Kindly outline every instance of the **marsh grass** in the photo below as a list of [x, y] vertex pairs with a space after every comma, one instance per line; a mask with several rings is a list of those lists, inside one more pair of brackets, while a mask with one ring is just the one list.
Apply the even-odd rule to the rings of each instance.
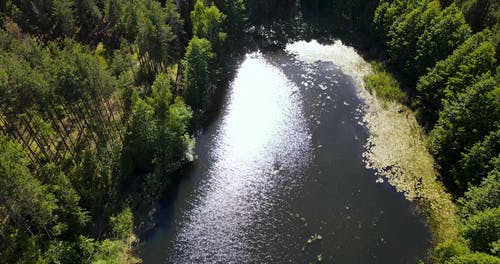
[[399, 192], [403, 192], [408, 200], [417, 202], [419, 210], [426, 216], [428, 225], [432, 231], [434, 242], [455, 241], [459, 239], [458, 231], [459, 225], [456, 206], [452, 201], [451, 195], [446, 192], [441, 182], [437, 180], [438, 176], [433, 159], [425, 143], [426, 137], [422, 129], [417, 122], [412, 111], [406, 107], [396, 102], [383, 102], [384, 106], [378, 101], [382, 99], [375, 98], [368, 108], [365, 118], [370, 134], [364, 155], [367, 167], [375, 170], [377, 174], [385, 177]]
[[452, 197], [438, 180], [438, 174], [435, 168], [435, 162], [426, 145], [427, 139], [425, 133], [418, 123], [413, 112], [402, 103], [406, 99], [406, 95], [399, 89], [399, 85], [388, 73], [384, 73], [380, 64], [369, 64], [358, 54], [354, 48], [344, 45], [341, 41], [337, 41], [332, 45], [325, 46], [315, 42], [308, 43], [303, 41], [287, 46], [287, 50], [297, 55], [298, 59], [307, 62], [313, 63], [318, 60], [325, 61], [331, 61], [342, 69], [344, 73], [352, 77], [356, 85], [358, 96], [365, 101], [364, 114], [363, 120], [369, 130], [369, 136], [364, 155], [364, 160], [367, 167], [375, 170], [378, 175], [383, 177], [409, 200], [416, 202], [418, 209], [424, 216], [433, 236], [433, 240], [435, 244], [446, 241], [460, 241], [457, 207], [452, 201]]
[[391, 74], [384, 70], [382, 65], [380, 63], [372, 62], [371, 64], [372, 72], [363, 78], [366, 89], [373, 95], [386, 101], [405, 103], [407, 99], [406, 95], [400, 88], [399, 83], [395, 80]]
[[[417, 122], [414, 112], [403, 104], [407, 97], [399, 88], [396, 81], [389, 75], [390, 79], [378, 82], [377, 86], [388, 85], [392, 88], [376, 87], [374, 92], [370, 92], [366, 85], [370, 85], [370, 76], [380, 76], [381, 72], [380, 66], [376, 64], [371, 65], [358, 57], [353, 55], [356, 59], [349, 61], [344, 65], [340, 65], [345, 73], [351, 75], [358, 89], [358, 95], [366, 102], [365, 113], [363, 120], [369, 130], [369, 136], [364, 157], [367, 168], [374, 169], [377, 175], [386, 178], [390, 184], [405, 195], [406, 199], [416, 202], [418, 210], [425, 216], [427, 224], [431, 231], [434, 244], [446, 241], [461, 241], [459, 234], [459, 220], [457, 212], [457, 206], [453, 203], [452, 198], [438, 179], [439, 175], [435, 168], [435, 162], [427, 147], [427, 137], [422, 128]], [[394, 88], [398, 88], [398, 92], [393, 92]], [[379, 91], [390, 91], [385, 93]]]

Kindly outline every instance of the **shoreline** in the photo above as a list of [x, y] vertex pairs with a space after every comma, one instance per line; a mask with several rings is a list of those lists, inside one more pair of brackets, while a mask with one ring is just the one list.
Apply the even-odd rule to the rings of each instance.
[[338, 65], [354, 79], [359, 95], [366, 103], [363, 121], [369, 131], [368, 141], [365, 146], [364, 161], [367, 167], [376, 171], [376, 175], [382, 177], [395, 187], [398, 192], [402, 192], [407, 200], [416, 202], [417, 208], [424, 216], [427, 224], [431, 232], [434, 244], [446, 241], [459, 241], [459, 219], [457, 213], [457, 205], [453, 203], [451, 194], [447, 193], [444, 186], [438, 179], [439, 175], [435, 168], [435, 162], [426, 145], [427, 137], [422, 128], [418, 123], [412, 110], [401, 103], [388, 101], [377, 97], [366, 89], [363, 78], [372, 72], [371, 65], [360, 57], [351, 64]]
[[[459, 219], [457, 213], [457, 206], [453, 203], [452, 198], [438, 179], [439, 175], [435, 168], [435, 162], [426, 145], [426, 136], [422, 128], [418, 123], [412, 110], [402, 104], [383, 100], [370, 93], [366, 88], [363, 78], [372, 72], [371, 65], [352, 47], [344, 45], [340, 40], [336, 40], [332, 45], [325, 46], [318, 43], [312, 43], [315, 48], [306, 48], [305, 42], [287, 46], [288, 50], [296, 53], [302, 60], [311, 61], [320, 60], [331, 61], [341, 68], [343, 72], [353, 78], [359, 97], [365, 101], [363, 120], [364, 125], [368, 128], [369, 135], [363, 156], [366, 167], [375, 171], [376, 175], [388, 181], [398, 192], [402, 192], [407, 200], [416, 203], [417, 209], [424, 217], [425, 221], [431, 232], [433, 245], [446, 241], [459, 241]], [[380, 178], [376, 181], [380, 182]]]

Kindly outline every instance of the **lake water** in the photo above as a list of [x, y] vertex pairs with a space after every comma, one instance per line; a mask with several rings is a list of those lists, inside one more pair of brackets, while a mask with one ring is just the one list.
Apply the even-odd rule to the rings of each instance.
[[364, 102], [357, 96], [357, 89], [352, 78], [344, 73], [334, 60], [320, 60], [326, 52], [335, 52], [334, 46], [321, 46], [315, 41], [292, 44], [284, 51], [247, 53], [230, 86], [220, 114], [197, 138], [196, 154], [198, 158], [181, 182], [175, 199], [166, 203], [158, 212], [158, 226], [146, 240], [141, 248], [141, 255], [145, 264], [162, 263], [316, 263], [415, 263], [424, 258], [430, 245], [430, 235], [422, 217], [417, 214], [413, 205], [386, 183], [378, 183], [373, 171], [366, 169], [362, 156], [368, 135], [362, 120]]

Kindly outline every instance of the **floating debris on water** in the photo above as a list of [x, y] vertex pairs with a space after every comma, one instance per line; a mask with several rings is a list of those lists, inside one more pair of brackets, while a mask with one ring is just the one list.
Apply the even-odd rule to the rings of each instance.
[[308, 244], [314, 243], [313, 242], [318, 240], [322, 240], [322, 236], [316, 233], [310, 237], [307, 241]]

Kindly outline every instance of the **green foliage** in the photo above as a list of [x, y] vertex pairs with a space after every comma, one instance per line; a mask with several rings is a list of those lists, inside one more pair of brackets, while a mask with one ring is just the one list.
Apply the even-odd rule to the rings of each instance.
[[156, 74], [167, 68], [170, 64], [174, 63], [182, 57], [183, 22], [178, 13], [174, 0], [161, 1], [149, 0], [130, 1], [126, 0], [61, 0], [47, 1], [39, 0], [35, 1], [11, 0], [5, 14], [16, 22], [11, 24], [14, 29], [18, 24], [22, 31], [33, 35], [38, 39], [45, 41], [54, 40], [61, 43], [67, 36], [93, 46], [102, 45], [114, 49], [120, 47], [124, 42], [133, 44], [135, 51], [139, 53], [140, 64], [139, 81], [152, 82]]
[[171, 86], [169, 77], [165, 74], [159, 74], [154, 82], [152, 86], [152, 98], [149, 98], [150, 102], [148, 103], [152, 106], [156, 120], [159, 120], [160, 123], [165, 123], [168, 119], [168, 113], [169, 105], [171, 104], [172, 100]]
[[464, 13], [468, 23], [471, 25], [472, 29], [476, 32], [480, 31], [486, 28], [492, 28], [500, 22], [500, 5], [498, 1], [492, 0], [456, 0], [457, 4], [462, 8], [463, 13]]
[[472, 253], [466, 246], [461, 243], [455, 242], [446, 242], [444, 243], [438, 244], [434, 250], [433, 259], [435, 263], [440, 264], [491, 264], [500, 263], [500, 258], [490, 255], [483, 253]]
[[57, 31], [58, 31], [58, 35], [69, 36], [73, 36], [76, 32], [75, 23], [76, 25], [75, 3], [74, 1], [62, 0], [53, 0], [53, 11], [52, 16], [54, 20], [54, 25]]
[[229, 37], [230, 43], [234, 44], [238, 42], [244, 31], [246, 25], [247, 19], [246, 13], [245, 0], [210, 0], [207, 2], [213, 2], [219, 8], [222, 13], [226, 15], [223, 31], [228, 33]]
[[500, 159], [500, 130], [497, 129], [486, 136], [485, 139], [476, 143], [466, 152], [462, 154], [462, 158], [459, 162], [458, 167], [453, 172], [456, 178], [463, 179], [467, 179], [473, 185], [478, 185], [482, 179], [486, 177], [494, 167], [496, 163], [493, 161]]
[[[11, 168], [16, 171], [8, 173], [22, 186], [9, 188], [13, 193], [7, 193], [11, 210], [0, 205], [2, 213], [10, 211], [0, 231], [0, 236], [13, 246], [1, 250], [0, 262], [11, 263], [74, 263], [89, 257], [82, 256], [78, 246], [80, 235], [92, 236], [88, 230], [100, 230], [104, 236], [108, 232], [105, 221], [114, 211], [119, 193], [118, 184], [121, 180], [119, 164], [123, 133], [119, 86], [124, 85], [123, 89], [129, 92], [135, 89], [131, 69], [126, 69], [128, 74], [122, 74], [123, 68], [116, 68], [115, 75], [123, 78], [119, 83], [110, 72], [105, 50], [101, 45], [95, 52], [71, 39], [66, 39], [57, 43], [53, 42], [39, 44], [30, 38], [19, 39], [20, 35], [14, 35], [0, 30], [0, 69], [2, 81], [0, 85], [0, 115], [2, 130], [9, 133], [8, 137], [24, 145], [23, 158], [17, 156], [16, 163], [20, 166]], [[0, 162], [8, 162], [7, 157]], [[19, 254], [21, 250], [26, 254]]]
[[392, 101], [400, 102], [402, 103], [406, 101], [406, 94], [400, 89], [399, 84], [389, 73], [381, 69], [375, 67], [375, 72], [368, 75], [364, 77], [364, 80], [366, 87], [370, 92], [375, 93], [376, 96], [385, 100]]
[[452, 258], [448, 261], [444, 263], [448, 264], [499, 264], [500, 262], [500, 258], [483, 253], [468, 253], [470, 254], [460, 255]]
[[[0, 263], [135, 263], [131, 251], [134, 223], [134, 210], [159, 198], [171, 180], [187, 162], [191, 161], [194, 141], [187, 131], [193, 113], [180, 95], [179, 82], [171, 80], [170, 65], [179, 63], [185, 48], [184, 24], [173, 0], [98, 0], [10, 0], [0, 3], [1, 18], [0, 41], [0, 130], [9, 134], [0, 136], [0, 183], [8, 187], [0, 190], [0, 214], [2, 218], [0, 229]], [[226, 18], [212, 3], [204, 11], [205, 36], [214, 43], [208, 43], [208, 68], [191, 68], [190, 74], [194, 79], [199, 75], [216, 73], [215, 56], [211, 47], [221, 48], [226, 37], [223, 31], [230, 27], [224, 23]], [[224, 8], [230, 10], [242, 1], [227, 1]], [[214, 90], [216, 77], [212, 76], [213, 83], [210, 87]]]
[[89, 35], [90, 33], [95, 31], [99, 25], [102, 18], [102, 14], [100, 9], [98, 7], [96, 1], [92, 0], [75, 0], [75, 11], [78, 18], [79, 24], [81, 28], [85, 35]]
[[455, 100], [450, 101], [446, 100], [444, 108], [436, 125], [430, 135], [430, 146], [446, 177], [453, 177], [454, 182], [459, 189], [464, 191], [472, 179], [457, 178], [457, 175], [449, 175], [456, 169], [461, 158], [461, 153], [469, 149], [478, 141], [482, 140], [490, 131], [498, 129], [500, 117], [500, 109], [499, 100], [494, 96], [500, 89], [491, 75], [485, 74], [477, 83], [470, 87], [463, 93], [457, 96]]
[[131, 247], [130, 242], [126, 240], [114, 240], [106, 239], [101, 242], [96, 241], [93, 239], [87, 237], [81, 236], [79, 239], [79, 245], [80, 249], [83, 253], [84, 261], [83, 263], [101, 264], [110, 264], [133, 263], [140, 263], [136, 258], [130, 257], [130, 253]]
[[487, 252], [491, 252], [493, 248], [493, 243], [500, 240], [500, 206], [495, 208], [489, 208], [483, 211], [476, 214], [472, 215], [465, 220], [462, 229], [462, 234], [467, 241], [471, 249], [475, 251]]
[[468, 39], [459, 47], [446, 59], [437, 63], [435, 67], [428, 73], [420, 78], [417, 84], [417, 90], [419, 93], [419, 98], [417, 103], [419, 107], [419, 113], [421, 118], [428, 127], [432, 126], [437, 119], [439, 111], [441, 111], [443, 107], [442, 101], [464, 91], [469, 86], [475, 83], [483, 73], [493, 72], [495, 63], [496, 63], [494, 46], [491, 42], [491, 33], [487, 31], [472, 36]]
[[10, 34], [0, 29], [0, 48], [2, 51], [0, 54], [0, 63], [3, 74], [3, 79], [0, 88], [2, 108], [7, 108], [7, 112], [23, 113], [35, 105], [44, 105], [46, 98], [53, 92], [53, 88], [49, 81], [53, 78], [48, 71], [54, 66], [44, 67], [40, 67], [40, 62], [50, 61], [49, 53], [38, 46], [31, 43], [24, 45]]
[[104, 240], [97, 248], [92, 260], [91, 264], [114, 264], [127, 263], [127, 254], [125, 254], [127, 249], [127, 245], [122, 241]]
[[20, 145], [12, 141], [0, 134], [0, 184], [2, 188], [0, 192], [0, 206], [8, 212], [14, 222], [22, 231], [32, 234], [37, 231], [42, 232], [46, 232], [49, 237], [50, 233], [47, 227], [51, 224], [54, 217], [53, 212], [57, 207], [55, 197], [47, 191], [47, 187], [41, 184], [40, 181], [33, 177], [27, 166], [28, 162], [24, 154]]
[[395, 0], [393, 1], [381, 0], [375, 11], [374, 16], [374, 22], [377, 32], [381, 35], [384, 40], [388, 40], [391, 28], [395, 25], [396, 21], [400, 20], [404, 15], [412, 10], [422, 3], [424, 1], [406, 0]]
[[433, 66], [436, 62], [446, 58], [469, 37], [471, 30], [469, 26], [466, 23], [462, 13], [456, 6], [455, 4], [451, 4], [439, 13], [439, 15], [433, 18], [429, 25], [418, 39], [417, 44], [417, 54], [414, 63], [416, 72], [415, 76], [419, 76], [427, 72], [427, 68]]
[[177, 169], [188, 160], [187, 158], [191, 152], [190, 147], [192, 139], [187, 134], [188, 125], [191, 121], [192, 115], [191, 109], [184, 102], [181, 97], [176, 97], [173, 101], [170, 89], [169, 78], [165, 75], [159, 75], [153, 86], [153, 95], [152, 102], [159, 128], [158, 133], [157, 157], [155, 161], [157, 173], [163, 174], [167, 174]]
[[89, 222], [90, 218], [89, 212], [82, 208], [80, 202], [80, 195], [73, 186], [71, 180], [52, 163], [49, 163], [41, 170], [41, 178], [50, 179], [50, 184], [48, 185], [48, 189], [55, 197], [57, 201], [57, 206], [54, 212], [57, 216], [57, 222], [52, 228], [52, 234], [62, 239], [72, 240], [77, 239], [78, 234], [82, 233]]
[[[41, 257], [39, 239], [51, 239], [53, 234], [51, 229], [56, 219], [55, 212], [58, 208], [57, 201], [54, 197], [41, 182], [32, 175], [27, 166], [28, 162], [24, 154], [20, 145], [12, 141], [0, 134], [0, 184], [2, 187], [0, 191], [0, 211], [4, 216], [8, 216], [3, 222], [0, 228], [0, 233], [5, 242], [10, 244], [10, 247], [0, 253], [0, 259], [8, 263], [18, 259], [23, 260], [27, 263], [32, 263], [37, 261]], [[19, 257], [18, 252], [24, 252]]]
[[[403, 17], [401, 21], [396, 22], [391, 28], [389, 32], [389, 40], [387, 44], [390, 58], [392, 62], [396, 63], [403, 68], [406, 73], [412, 77], [418, 77], [420, 72], [416, 71], [415, 57], [418, 55], [418, 41], [420, 36], [424, 33], [426, 29], [432, 25], [433, 19], [439, 15], [440, 11], [439, 3], [436, 1], [424, 2]], [[433, 65], [424, 65], [428, 67]]]
[[197, 115], [199, 115], [209, 109], [213, 95], [214, 95], [217, 81], [213, 65], [215, 57], [210, 42], [206, 39], [202, 39], [195, 37], [189, 42], [183, 62], [184, 68], [184, 93], [186, 101], [193, 109]]
[[410, 78], [416, 79], [423, 74], [439, 60], [444, 59], [468, 37], [470, 33], [470, 28], [465, 22], [463, 15], [459, 9], [453, 4], [440, 11], [439, 1], [424, 1], [418, 2], [413, 10], [406, 10], [407, 6], [402, 7], [402, 1], [396, 1], [390, 5], [384, 1], [375, 14], [375, 22], [379, 29], [387, 33], [388, 39], [387, 45], [391, 61], [399, 65]]
[[158, 127], [154, 115], [154, 109], [142, 99], [138, 98], [134, 103], [130, 120], [126, 142], [127, 142], [126, 147], [131, 163], [137, 168], [144, 170], [150, 170], [154, 156], [154, 152], [156, 145], [156, 138]]
[[495, 208], [500, 206], [500, 175], [499, 168], [494, 169], [490, 173], [483, 181], [480, 185], [476, 187], [472, 187], [465, 193], [464, 197], [460, 198], [458, 201], [461, 206], [460, 213], [463, 218], [466, 218], [472, 215], [476, 214], [489, 208]]
[[194, 9], [191, 13], [191, 20], [193, 24], [193, 34], [195, 37], [208, 39], [216, 51], [222, 52], [222, 46], [226, 38], [226, 33], [222, 32], [223, 28], [223, 24], [226, 17], [213, 3], [209, 7], [205, 7], [201, 0], [197, 0]]
[[[137, 32], [136, 41], [139, 51], [144, 60], [142, 63], [145, 73], [153, 76], [165, 68], [165, 66], [171, 64], [178, 56], [175, 51], [178, 51], [179, 46], [177, 40], [176, 30], [180, 30], [182, 23], [178, 14], [175, 12], [176, 8], [172, 0], [167, 1], [164, 8], [159, 2], [152, 0], [145, 0], [136, 7], [139, 14], [136, 27]], [[130, 4], [136, 5], [134, 2]]]
[[[418, 78], [416, 99], [412, 104], [416, 106], [419, 119], [428, 129], [432, 129], [429, 139], [429, 145], [438, 163], [442, 178], [454, 194], [459, 196], [468, 189], [464, 196], [458, 199], [461, 208], [460, 213], [464, 220], [462, 233], [473, 251], [483, 251], [479, 253], [471, 253], [467, 247], [459, 243], [449, 242], [441, 244], [436, 247], [434, 256], [437, 263], [500, 263], [500, 259], [487, 254], [498, 254], [500, 249], [498, 212], [499, 206], [500, 135], [500, 88], [498, 84], [498, 39], [500, 11], [498, 1], [479, 0], [430, 1], [381, 0], [374, 14], [373, 22], [379, 37], [386, 42], [388, 54], [391, 62], [399, 66], [405, 76], [409, 77], [410, 84]], [[367, 77], [365, 81], [369, 89], [374, 89], [376, 81], [387, 79], [380, 76], [376, 79], [373, 75]], [[471, 32], [480, 32], [470, 36]], [[391, 85], [380, 85], [385, 88]]]
[[464, 255], [469, 253], [469, 249], [464, 245], [460, 243], [456, 242], [445, 242], [440, 244], [439, 244], [435, 247], [433, 256], [436, 264], [444, 264], [448, 263], [447, 261], [456, 256]]
[[132, 234], [133, 234], [134, 229], [133, 228], [134, 222], [132, 212], [130, 208], [126, 208], [120, 213], [110, 218], [110, 222], [113, 233], [115, 237], [116, 238], [124, 240]]
[[[145, 188], [152, 193], [147, 196], [153, 199], [158, 198], [174, 172], [187, 162], [190, 161], [193, 139], [189, 136], [187, 131], [192, 115], [191, 109], [178, 97], [173, 100], [169, 76], [160, 73], [152, 86], [152, 97], [146, 97], [143, 101], [136, 93], [132, 100], [133, 104], [122, 162], [127, 192], [131, 192], [130, 187], [141, 189]], [[141, 181], [139, 177], [145, 177], [145, 182]], [[145, 204], [153, 200], [144, 200]], [[150, 185], [153, 181], [157, 186]]]
[[[187, 133], [189, 124], [192, 117], [192, 112], [189, 106], [186, 105], [181, 97], [176, 97], [173, 104], [171, 104], [168, 110], [169, 117], [163, 132], [166, 136], [166, 140], [163, 142], [162, 149], [167, 155], [164, 154], [166, 158], [165, 163], [183, 163], [191, 159], [192, 152], [193, 140]], [[167, 168], [167, 171], [178, 168], [178, 165], [174, 165], [173, 168]]]

